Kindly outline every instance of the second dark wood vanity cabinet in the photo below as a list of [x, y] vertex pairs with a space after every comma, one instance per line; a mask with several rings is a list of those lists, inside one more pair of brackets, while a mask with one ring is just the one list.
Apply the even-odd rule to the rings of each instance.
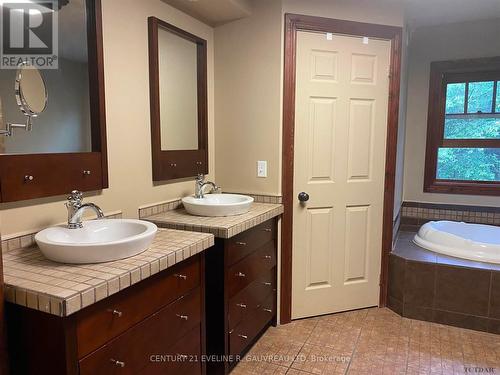
[[215, 246], [206, 252], [206, 296], [207, 330], [207, 374], [226, 374], [236, 365], [239, 360], [270, 324], [276, 324], [277, 237], [277, 219], [272, 219], [228, 239], [217, 238]]

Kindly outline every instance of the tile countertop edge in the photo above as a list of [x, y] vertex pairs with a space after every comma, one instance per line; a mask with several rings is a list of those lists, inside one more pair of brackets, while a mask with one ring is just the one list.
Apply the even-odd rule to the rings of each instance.
[[[205, 217], [190, 215], [182, 208], [168, 211], [155, 215], [144, 217], [143, 220], [151, 221], [160, 227], [181, 230], [208, 233], [212, 233], [215, 237], [227, 239], [258, 225], [266, 221], [283, 214], [284, 208], [283, 204], [263, 203], [254, 203], [251, 210], [247, 214], [223, 217]], [[238, 216], [242, 219], [238, 221]], [[229, 224], [224, 224], [225, 220]], [[215, 220], [219, 223], [214, 224]]]
[[[37, 247], [22, 249], [3, 254], [5, 271], [4, 278], [4, 297], [8, 302], [61, 317], [66, 317], [102, 300], [175, 265], [197, 254], [214, 245], [214, 236], [209, 233], [201, 233], [193, 232], [193, 239], [182, 239], [178, 248], [167, 247], [161, 251], [161, 242], [165, 241], [164, 237], [178, 234], [185, 235], [186, 232], [168, 229], [159, 229], [158, 234], [149, 249], [135, 256], [112, 262], [93, 264], [72, 265], [55, 263], [45, 259]], [[114, 273], [109, 272], [106, 279], [92, 279], [101, 282], [91, 283], [81, 283], [89, 288], [80, 290], [45, 284], [36, 280], [37, 274], [30, 273], [31, 279], [24, 279], [15, 274], [25, 274], [33, 271], [34, 263], [39, 263], [39, 270], [50, 270], [52, 264], [56, 273], [58, 268], [67, 271], [67, 279], [62, 278], [57, 281], [70, 281], [71, 276], [81, 270], [82, 274], [96, 273], [107, 274], [99, 269], [112, 268], [113, 264], [124, 261], [139, 264], [128, 269], [121, 266], [114, 268]], [[26, 254], [34, 258], [34, 262], [21, 263], [27, 258]], [[46, 277], [48, 273], [41, 273], [37, 275]], [[60, 292], [52, 292], [47, 289], [58, 290]], [[41, 287], [37, 291], [36, 286]], [[47, 290], [41, 290], [42, 286]]]

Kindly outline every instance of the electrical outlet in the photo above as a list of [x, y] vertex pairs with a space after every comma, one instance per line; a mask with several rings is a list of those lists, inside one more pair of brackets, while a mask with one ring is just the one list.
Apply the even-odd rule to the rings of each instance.
[[257, 161], [257, 177], [264, 178], [268, 177], [267, 176], [267, 161]]

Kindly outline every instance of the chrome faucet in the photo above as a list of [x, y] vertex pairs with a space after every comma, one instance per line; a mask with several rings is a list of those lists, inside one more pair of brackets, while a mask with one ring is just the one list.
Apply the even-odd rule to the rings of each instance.
[[212, 186], [212, 193], [219, 193], [220, 191], [220, 187], [218, 186], [213, 182], [209, 181], [205, 181], [205, 176], [202, 174], [198, 174], [198, 175], [195, 180], [195, 198], [196, 198], [200, 199], [204, 197], [204, 190], [205, 186], [209, 185]]
[[88, 209], [92, 209], [97, 215], [99, 219], [104, 217], [103, 211], [98, 206], [93, 203], [86, 203], [82, 204], [82, 199], [83, 193], [77, 190], [73, 190], [67, 199], [69, 201], [65, 204], [68, 210], [68, 223], [67, 225], [68, 229], [77, 229], [83, 227], [82, 220], [83, 213]]

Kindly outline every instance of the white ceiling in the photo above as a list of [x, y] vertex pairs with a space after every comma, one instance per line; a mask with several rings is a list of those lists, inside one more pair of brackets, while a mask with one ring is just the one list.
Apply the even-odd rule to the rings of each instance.
[[[371, 0], [384, 6], [404, 3], [406, 20], [410, 28], [416, 28], [442, 24], [491, 19], [500, 19], [500, 0], [378, 0]], [[161, 0], [166, 3], [212, 26], [216, 26], [249, 16], [252, 12], [252, 0]], [[337, 0], [323, 0], [327, 2], [334, 2]], [[270, 1], [283, 1], [281, 0], [266, 0]], [[354, 4], [357, 0], [351, 0]]]
[[500, 0], [404, 0], [406, 7], [406, 19], [410, 27], [415, 28], [437, 25], [448, 23], [452, 23], [490, 19], [500, 19]]
[[[250, 16], [252, 12], [251, 0], [161, 0], [166, 3], [212, 26], [216, 26], [246, 17]], [[267, 0], [270, 1], [277, 1], [275, 0]]]

